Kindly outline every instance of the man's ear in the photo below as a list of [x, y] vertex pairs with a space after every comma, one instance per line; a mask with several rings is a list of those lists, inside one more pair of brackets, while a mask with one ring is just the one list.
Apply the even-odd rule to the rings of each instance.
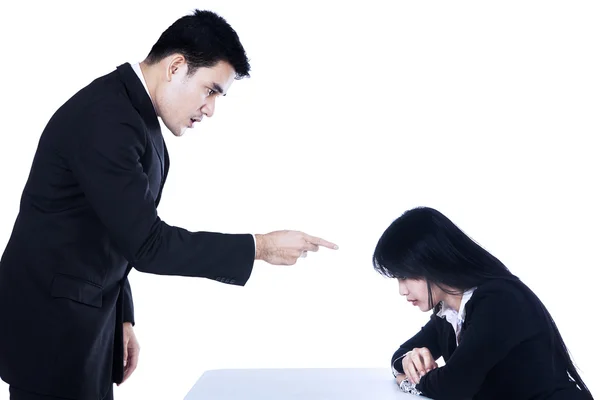
[[167, 81], [171, 81], [176, 74], [187, 73], [187, 63], [185, 57], [182, 55], [177, 53], [169, 57], [167, 65], [166, 75]]

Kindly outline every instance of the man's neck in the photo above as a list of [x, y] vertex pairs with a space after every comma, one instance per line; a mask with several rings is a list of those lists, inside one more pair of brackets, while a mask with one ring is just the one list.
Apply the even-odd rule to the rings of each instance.
[[157, 110], [155, 99], [155, 91], [156, 91], [154, 83], [154, 72], [151, 66], [149, 66], [144, 60], [138, 64], [142, 73], [143, 82], [151, 100], [155, 110]]

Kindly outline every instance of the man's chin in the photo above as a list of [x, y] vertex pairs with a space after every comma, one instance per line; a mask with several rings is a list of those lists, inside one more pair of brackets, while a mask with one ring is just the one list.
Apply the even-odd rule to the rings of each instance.
[[174, 136], [179, 137], [183, 136], [187, 130], [189, 128], [185, 127], [182, 127], [184, 128], [180, 128], [177, 132], [177, 130], [171, 130]]

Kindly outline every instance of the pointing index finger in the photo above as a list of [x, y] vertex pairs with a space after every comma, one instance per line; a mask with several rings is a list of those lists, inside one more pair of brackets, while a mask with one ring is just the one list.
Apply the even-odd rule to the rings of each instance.
[[335, 244], [320, 238], [309, 235], [305, 235], [305, 240], [306, 240], [311, 243], [316, 245], [326, 247], [328, 248], [337, 250], [339, 247]]

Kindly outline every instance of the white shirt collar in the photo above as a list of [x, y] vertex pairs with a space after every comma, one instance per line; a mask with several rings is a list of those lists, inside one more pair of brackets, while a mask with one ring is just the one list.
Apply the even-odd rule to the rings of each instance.
[[139, 63], [132, 63], [131, 66], [142, 83], [149, 97], [151, 98], [150, 93], [147, 86], [145, 79], [142, 72], [141, 67]]
[[476, 288], [472, 288], [464, 292], [463, 294], [458, 312], [448, 306], [443, 302], [441, 304], [441, 309], [436, 315], [447, 320], [453, 327], [456, 333], [458, 332], [464, 321], [466, 311], [465, 310], [465, 306], [470, 299], [473, 293]]
[[476, 288], [472, 288], [464, 292], [463, 295], [458, 313], [458, 314], [464, 322], [465, 310], [465, 306], [466, 304], [470, 299], [473, 293]]

